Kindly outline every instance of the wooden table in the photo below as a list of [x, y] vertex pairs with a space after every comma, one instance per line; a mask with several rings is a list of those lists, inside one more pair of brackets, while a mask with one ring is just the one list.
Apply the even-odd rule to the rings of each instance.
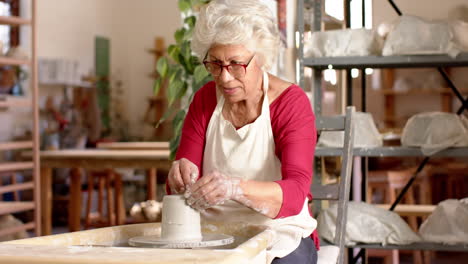
[[169, 148], [169, 142], [165, 141], [161, 141], [163, 142], [105, 142], [99, 143], [97, 144], [97, 148], [101, 149], [118, 150], [168, 150]]
[[47, 235], [51, 234], [52, 220], [51, 222], [52, 210], [52, 168], [72, 168], [70, 188], [70, 196], [74, 199], [70, 199], [69, 212], [69, 227], [70, 231], [76, 231], [80, 230], [81, 201], [81, 181], [80, 168], [87, 169], [133, 168], [143, 168], [147, 169], [162, 168], [169, 169], [171, 164], [169, 160], [169, 150], [102, 150], [91, 149], [87, 150], [66, 150], [40, 151], [41, 167], [41, 214], [42, 235]]

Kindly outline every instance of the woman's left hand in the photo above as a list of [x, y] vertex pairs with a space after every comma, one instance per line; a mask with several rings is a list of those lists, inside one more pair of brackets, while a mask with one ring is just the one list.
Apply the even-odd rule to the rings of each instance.
[[196, 210], [203, 210], [216, 205], [222, 204], [226, 201], [235, 199], [243, 194], [240, 186], [241, 180], [240, 178], [230, 177], [223, 174], [217, 171], [214, 171], [203, 176], [185, 192], [185, 198], [187, 199], [187, 203]]

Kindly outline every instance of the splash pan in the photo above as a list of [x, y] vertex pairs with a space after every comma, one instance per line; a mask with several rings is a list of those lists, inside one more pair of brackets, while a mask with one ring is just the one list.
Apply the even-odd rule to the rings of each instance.
[[213, 235], [222, 234], [233, 237], [233, 243], [214, 247], [171, 249], [166, 248], [132, 247], [128, 243], [131, 238], [142, 237], [160, 236], [161, 232], [160, 223], [125, 225], [47, 236], [4, 242], [0, 244], [0, 263], [31, 264], [45, 263], [66, 264], [93, 263], [120, 264], [136, 263], [141, 264], [153, 264], [170, 263], [175, 264], [202, 263], [206, 264], [231, 263], [265, 263], [267, 258], [267, 249], [273, 242], [276, 233], [264, 226], [252, 225], [245, 223], [202, 223], [202, 234], [209, 234]]

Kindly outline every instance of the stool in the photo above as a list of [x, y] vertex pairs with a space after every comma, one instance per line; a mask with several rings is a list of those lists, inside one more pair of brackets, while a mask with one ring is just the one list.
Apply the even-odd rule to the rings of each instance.
[[[103, 171], [88, 171], [88, 192], [86, 213], [85, 226], [85, 230], [92, 226], [96, 226], [100, 227], [107, 226], [121, 225], [125, 223], [125, 211], [122, 192], [122, 182], [121, 175], [111, 169], [107, 169]], [[91, 212], [92, 198], [95, 185], [95, 179], [97, 179], [98, 195], [98, 207], [97, 212]], [[107, 205], [106, 203], [107, 214], [105, 217], [104, 212], [103, 203], [104, 197], [104, 191], [106, 191]]]
[[437, 163], [433, 162], [434, 164], [430, 166], [429, 172], [432, 177], [433, 184], [435, 189], [433, 198], [432, 202], [435, 204], [447, 199], [461, 199], [465, 198], [468, 188], [468, 182], [466, 181], [466, 177], [468, 174], [468, 164], [465, 162], [446, 160], [443, 162]]
[[[368, 193], [369, 201], [372, 202], [373, 194], [378, 190], [384, 193], [383, 198], [383, 203], [393, 203], [396, 199], [398, 195], [416, 171], [416, 168], [411, 168], [403, 170], [393, 171], [388, 170], [384, 171], [369, 171], [368, 184]], [[403, 197], [402, 202], [409, 204], [416, 204], [416, 198], [419, 205], [420, 204], [431, 204], [431, 190], [429, 178], [426, 170], [419, 173], [412, 185]], [[418, 217], [423, 218], [427, 217], [427, 215], [419, 215], [415, 212], [407, 217], [409, 226], [416, 232], [418, 231]], [[430, 263], [430, 257], [429, 252], [413, 251], [414, 263], [423, 263], [422, 255], [424, 255], [424, 259], [426, 263]], [[384, 259], [389, 257], [393, 263], [399, 263], [397, 250], [392, 250], [391, 255], [385, 256]], [[417, 196], [415, 195], [415, 191], [417, 191]]]

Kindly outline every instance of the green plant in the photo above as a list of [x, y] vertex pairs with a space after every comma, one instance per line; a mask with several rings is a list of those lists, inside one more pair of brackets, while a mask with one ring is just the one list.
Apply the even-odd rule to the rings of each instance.
[[178, 4], [183, 21], [182, 27], [177, 30], [174, 35], [176, 43], [168, 47], [168, 55], [160, 58], [156, 65], [156, 70], [159, 76], [155, 80], [153, 88], [154, 94], [158, 94], [164, 83], [167, 82], [167, 89], [166, 96], [168, 100], [168, 108], [159, 121], [158, 125], [173, 116], [172, 124], [173, 130], [173, 136], [170, 142], [171, 159], [174, 159], [178, 147], [180, 142], [181, 131], [188, 107], [188, 103], [179, 108], [175, 103], [184, 97], [188, 95], [188, 102], [191, 102], [194, 93], [200, 89], [204, 84], [212, 79], [204, 66], [192, 52], [190, 44], [194, 27], [196, 20], [196, 11], [203, 5], [209, 2], [209, 0], [179, 0]]

